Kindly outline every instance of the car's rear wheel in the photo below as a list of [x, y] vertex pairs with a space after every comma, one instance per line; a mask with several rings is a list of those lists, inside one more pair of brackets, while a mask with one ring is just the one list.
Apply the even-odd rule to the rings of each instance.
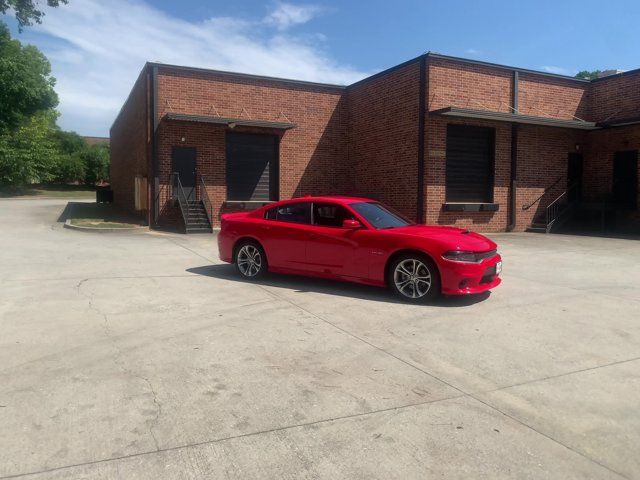
[[245, 241], [238, 246], [235, 258], [235, 264], [238, 271], [245, 279], [254, 279], [262, 277], [267, 270], [267, 263], [266, 256], [263, 249], [258, 243], [250, 241]]
[[400, 256], [393, 261], [388, 271], [387, 284], [394, 294], [405, 301], [416, 302], [426, 302], [437, 298], [440, 294], [440, 280], [438, 271], [436, 266], [428, 257], [418, 254], [406, 254]]

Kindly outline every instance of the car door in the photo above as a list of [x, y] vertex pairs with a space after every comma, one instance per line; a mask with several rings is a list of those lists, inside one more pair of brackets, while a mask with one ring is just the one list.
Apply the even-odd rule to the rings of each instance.
[[270, 268], [278, 268], [300, 270], [305, 270], [306, 258], [306, 243], [309, 237], [309, 229], [311, 221], [311, 202], [297, 202], [283, 204], [267, 211], [264, 220], [260, 225], [260, 238], [266, 253]]
[[343, 228], [343, 221], [347, 219], [356, 219], [354, 215], [343, 206], [336, 203], [326, 202], [314, 202], [312, 208], [312, 224], [306, 248], [306, 257], [309, 270], [318, 273], [329, 275], [363, 278], [368, 278], [368, 267], [366, 260], [360, 252], [363, 229]]

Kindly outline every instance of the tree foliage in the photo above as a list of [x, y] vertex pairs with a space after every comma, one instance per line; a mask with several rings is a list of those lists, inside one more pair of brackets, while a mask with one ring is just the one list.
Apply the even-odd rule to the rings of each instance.
[[594, 70], [592, 71], [585, 70], [578, 72], [574, 77], [588, 80], [592, 80], [598, 78], [598, 76], [601, 72], [601, 70]]
[[6, 25], [0, 22], [0, 133], [17, 128], [23, 120], [38, 112], [54, 108], [58, 103], [58, 98], [54, 90], [55, 80], [51, 75], [51, 69], [48, 60], [36, 47], [31, 45], [23, 46], [19, 41], [12, 39]]
[[32, 183], [46, 183], [55, 179], [60, 159], [59, 145], [54, 135], [56, 115], [54, 111], [51, 110], [37, 113], [28, 118], [21, 126], [0, 136], [0, 184], [21, 185]]
[[54, 110], [36, 113], [15, 130], [0, 136], [0, 185], [25, 185], [35, 183], [83, 183], [91, 185], [108, 180], [110, 155], [109, 144], [88, 145], [78, 133], [62, 131], [56, 125], [57, 114]]
[[[104, 144], [89, 146], [81, 136], [74, 132], [63, 132], [56, 124], [58, 113], [53, 109], [59, 101], [54, 90], [55, 80], [51, 75], [50, 65], [45, 56], [34, 46], [24, 46], [18, 41], [11, 38], [8, 28], [0, 21], [0, 184], [18, 185], [53, 182], [93, 184], [108, 179], [109, 157], [109, 146]], [[22, 12], [33, 11], [33, 2], [25, 2], [0, 0], [0, 10], [17, 6], [23, 8]], [[36, 21], [41, 17], [35, 16]]]
[[[15, 12], [20, 32], [25, 26], [29, 26], [34, 23], [42, 23], [42, 18], [45, 14], [40, 8], [39, 2], [32, 0], [0, 0], [0, 13], [4, 14], [11, 9]], [[61, 4], [67, 4], [69, 0], [47, 0], [46, 4], [50, 7], [57, 7]]]

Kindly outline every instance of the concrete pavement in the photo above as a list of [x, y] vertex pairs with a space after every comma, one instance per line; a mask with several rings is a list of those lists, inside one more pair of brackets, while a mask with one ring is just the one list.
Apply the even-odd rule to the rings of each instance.
[[431, 307], [400, 304], [381, 289], [292, 277], [271, 276], [259, 284], [245, 283], [216, 258], [215, 237], [165, 234], [95, 234], [65, 230], [58, 220], [66, 201], [0, 198], [0, 478], [70, 479], [312, 478], [518, 478], [599, 479], [640, 477], [640, 412], [640, 241], [556, 235], [508, 234], [493, 235], [504, 258], [503, 284], [488, 297], [447, 299]]

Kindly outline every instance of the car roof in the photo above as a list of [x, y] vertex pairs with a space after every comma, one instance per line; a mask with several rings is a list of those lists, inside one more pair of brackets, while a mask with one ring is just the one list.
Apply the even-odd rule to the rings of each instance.
[[335, 195], [324, 195], [322, 196], [309, 196], [297, 197], [281, 201], [276, 203], [282, 204], [287, 203], [294, 203], [302, 201], [309, 202], [329, 202], [341, 204], [349, 204], [359, 202], [373, 202], [376, 201], [368, 198], [351, 196]]

